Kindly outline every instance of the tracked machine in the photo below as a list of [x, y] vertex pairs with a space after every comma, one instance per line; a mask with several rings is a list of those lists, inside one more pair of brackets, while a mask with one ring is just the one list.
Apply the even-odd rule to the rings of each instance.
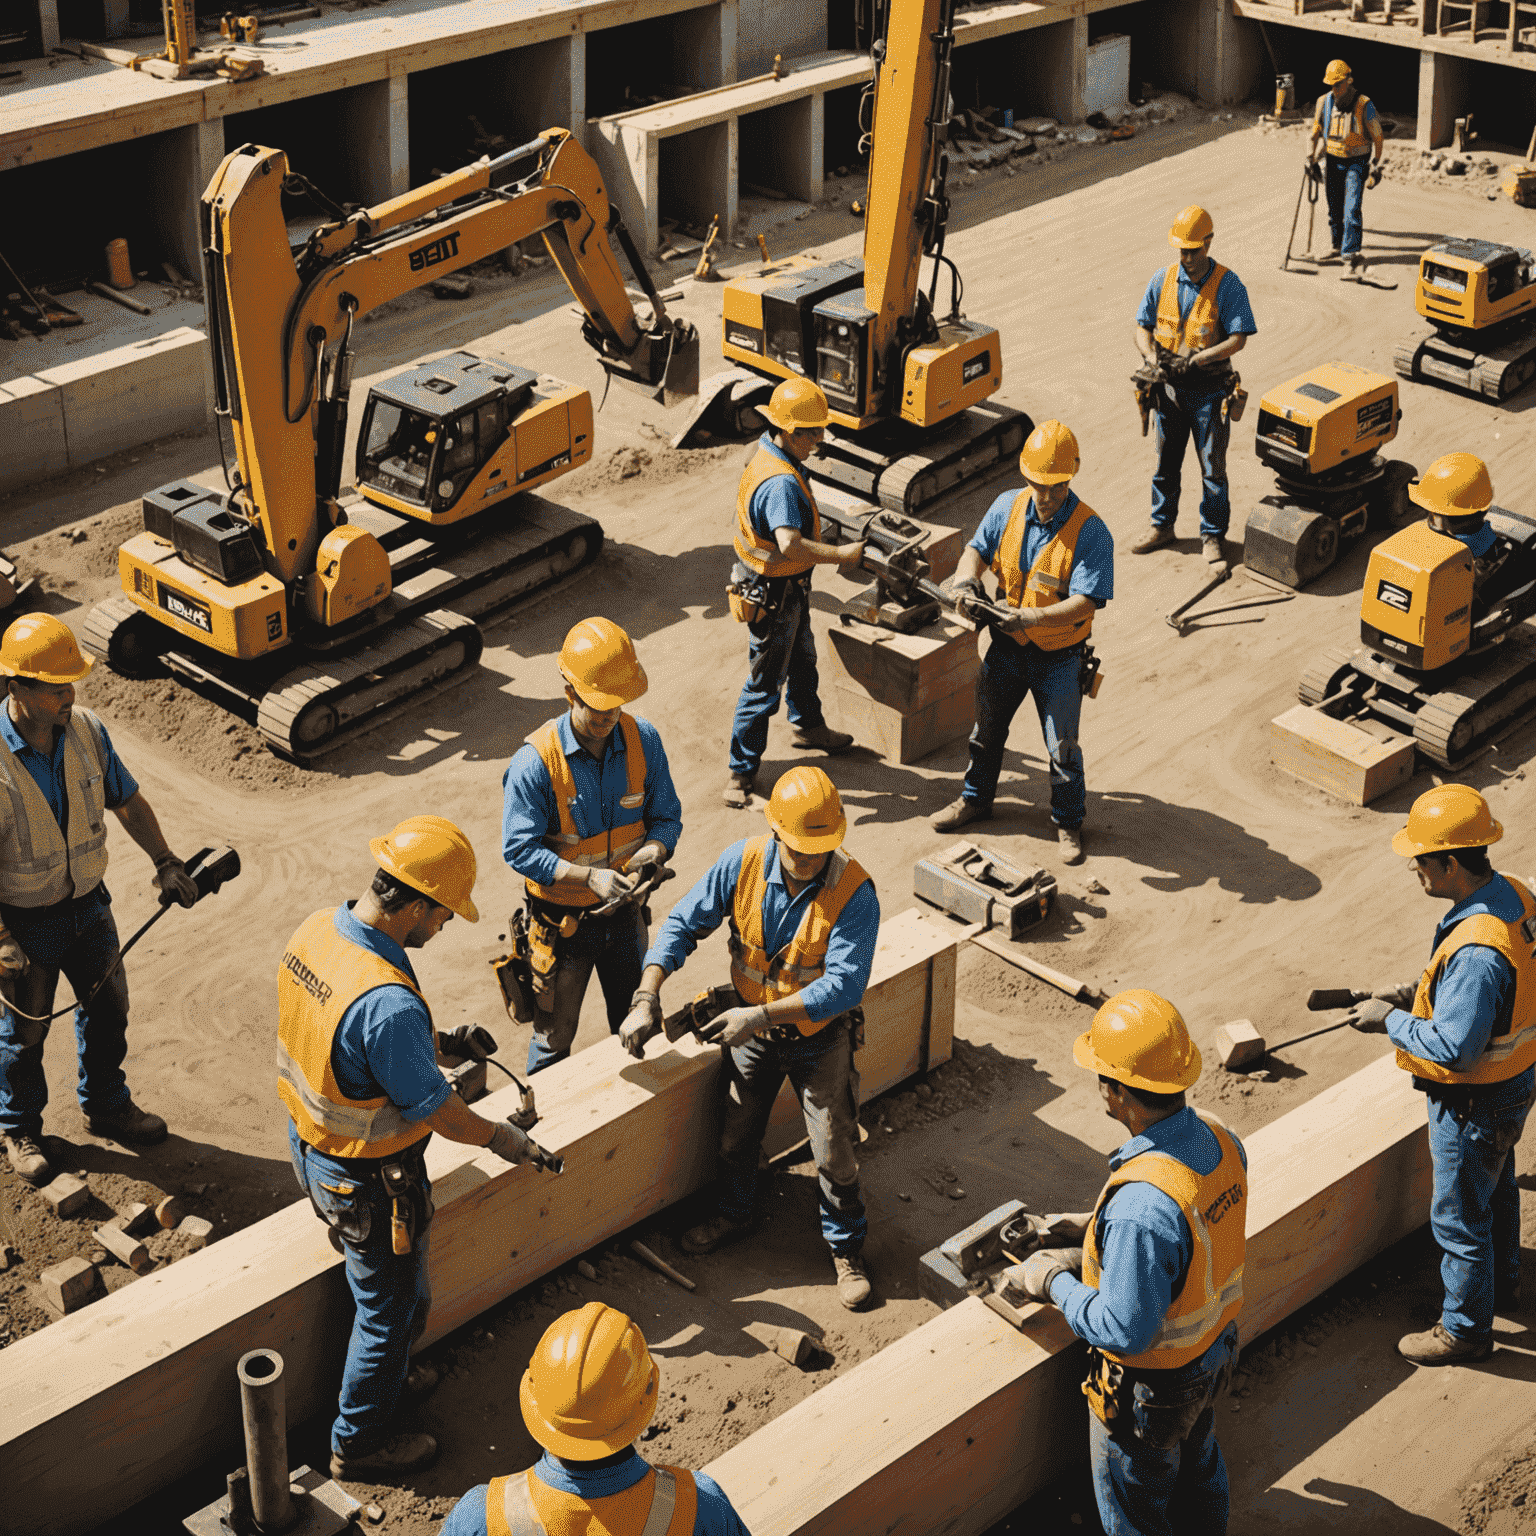
[[[407, 707], [418, 692], [468, 675], [484, 644], [476, 621], [596, 558], [602, 527], [531, 493], [591, 457], [594, 413], [588, 391], [500, 360], [462, 352], [407, 370], [370, 390], [355, 459], [356, 493], [341, 494], [355, 323], [379, 304], [539, 233], [587, 316], [582, 331], [610, 377], [671, 398], [697, 389], [698, 334], [670, 317], [605, 193], [596, 163], [560, 128], [503, 155], [477, 163], [373, 208], [344, 211], [291, 171], [283, 151], [248, 144], [226, 156], [202, 198], [202, 232], [218, 415], [232, 431], [236, 465], [225, 492], [178, 480], [143, 497], [144, 530], [119, 549], [121, 593], [92, 610], [82, 637], [118, 673], [143, 677], [162, 665], [251, 718], [274, 749], [307, 761]], [[332, 216], [300, 248], [290, 249], [281, 201], [284, 191], [314, 196]], [[635, 315], [610, 237], [619, 243], [653, 309], [647, 325]]]
[[[1003, 381], [1002, 345], [996, 329], [962, 317], [963, 283], [944, 247], [949, 208], [947, 192], [950, 56], [954, 45], [953, 0], [890, 0], [886, 24], [873, 49], [875, 68], [866, 223], [862, 258], [829, 262], [804, 254], [766, 265], [756, 275], [730, 280], [723, 294], [723, 356], [738, 367], [714, 377], [690, 424], [737, 432], [760, 420], [754, 410], [781, 380], [802, 375], [819, 383], [829, 401], [831, 421], [821, 452], [806, 465], [813, 475], [896, 512], [914, 515], [951, 489], [1017, 454], [1033, 425], [1025, 414], [989, 402]], [[950, 310], [940, 319], [935, 306], [946, 267]], [[932, 261], [928, 286], [921, 283], [923, 258]]]
[[1536, 612], [1536, 519], [1494, 505], [1491, 481], [1481, 459], [1455, 452], [1438, 459], [1408, 494], [1431, 515], [1386, 539], [1372, 551], [1361, 599], [1360, 648], [1327, 652], [1302, 677], [1299, 700], [1341, 720], [1370, 716], [1410, 735], [1423, 755], [1453, 770], [1536, 711], [1536, 628], [1526, 621]]
[[1267, 392], [1260, 405], [1255, 441], [1256, 455], [1276, 476], [1276, 492], [1261, 499], [1247, 521], [1242, 562], [1247, 569], [1294, 588], [1304, 587], [1334, 564], [1341, 549], [1371, 528], [1396, 526], [1408, 513], [1407, 488], [1416, 473], [1412, 465], [1383, 457], [1380, 450], [1396, 437], [1401, 416], [1396, 380], [1347, 363], [1334, 362], [1317, 367]]
[[1448, 384], [1499, 402], [1510, 397], [1536, 376], [1536, 261], [1531, 250], [1468, 238], [1441, 241], [1422, 254], [1416, 287], [1416, 309], [1433, 327], [1409, 337], [1395, 350], [1394, 365], [1400, 376], [1417, 381], [1426, 379]]

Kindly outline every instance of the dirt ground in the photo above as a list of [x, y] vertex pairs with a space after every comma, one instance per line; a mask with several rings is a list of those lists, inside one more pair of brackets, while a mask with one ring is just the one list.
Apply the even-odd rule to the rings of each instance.
[[[1246, 280], [1261, 330], [1238, 361], [1254, 399], [1230, 449], [1234, 532], [1271, 484], [1251, 449], [1262, 390], [1334, 358], [1390, 372], [1394, 343], [1417, 324], [1410, 297], [1417, 252], [1447, 233], [1530, 244], [1536, 215], [1503, 200], [1471, 202], [1461, 179], [1420, 172], [1410, 143], [1389, 148], [1396, 171], [1366, 201], [1367, 255], [1402, 284], [1394, 294], [1280, 267], [1306, 133], [1258, 130], [1251, 115], [1192, 110], [1123, 144], [1075, 147], [956, 179], [948, 249], [966, 277], [965, 312], [999, 326], [1007, 349], [1003, 401], [1071, 424], [1083, 447], [1078, 490], [1106, 519], [1120, 547], [1117, 595], [1095, 628], [1106, 684], [1083, 716], [1088, 778], [1087, 865], [1071, 871], [1057, 861], [1039, 727], [1020, 714], [986, 844], [1056, 872], [1062, 898], [1031, 952], [1098, 987], [1149, 986], [1174, 998], [1203, 1046], [1226, 1020], [1248, 1017], [1272, 1040], [1304, 1032], [1309, 987], [1399, 981], [1421, 965], [1435, 916], [1387, 841], [1429, 773], [1366, 809], [1338, 803], [1272, 768], [1268, 732], [1314, 652], [1351, 639], [1366, 550], [1356, 546], [1315, 586], [1289, 601], [1214, 617], [1177, 636], [1162, 617], [1205, 577], [1188, 493], [1176, 549], [1137, 559], [1125, 549], [1146, 525], [1152, 446], [1141, 439], [1130, 386], [1132, 317], [1146, 280], [1171, 256], [1163, 236], [1172, 213], [1196, 198], [1214, 211], [1217, 255]], [[181, 1193], [225, 1232], [293, 1200], [280, 1108], [269, 1089], [272, 975], [284, 940], [312, 909], [359, 893], [371, 873], [366, 839], [424, 803], [464, 824], [480, 852], [480, 927], [455, 922], [419, 959], [440, 1028], [471, 1018], [490, 1026], [515, 1064], [527, 1033], [504, 1020], [486, 966], [517, 890], [498, 858], [501, 771], [523, 736], [562, 707], [554, 656], [571, 621], [601, 610], [631, 630], [652, 682], [640, 709], [661, 728], [686, 810], [673, 900], [759, 818], [721, 805], [727, 723], [744, 671], [745, 642], [723, 603], [739, 445], [674, 454], [668, 413], [616, 387], [602, 409], [595, 462], [558, 483], [558, 500], [602, 520], [609, 542], [591, 571], [490, 627], [481, 675], [307, 772], [278, 762], [243, 723], [168, 683], [131, 685], [97, 671], [86, 688], [179, 851], [228, 839], [240, 848], [246, 872], [212, 902], [168, 917], [129, 961], [135, 1013], [128, 1070], [139, 1100], [171, 1121], [169, 1143], [137, 1154], [85, 1136], [62, 1038], [48, 1050], [52, 1145], [110, 1205], [133, 1179]], [[597, 1295], [635, 1314], [663, 1364], [663, 1406], [646, 1453], [698, 1465], [934, 1312], [916, 1292], [917, 1255], [1008, 1198], [1046, 1210], [1090, 1204], [1119, 1135], [1069, 1051], [1092, 1011], [972, 947], [962, 951], [954, 1064], [869, 1108], [863, 1158], [878, 1306], [855, 1317], [836, 1305], [807, 1163], [777, 1170], [760, 1231], [728, 1254], [685, 1261], [670, 1240], [695, 1214], [687, 1203], [644, 1225], [644, 1237], [699, 1282], [689, 1296], [631, 1260], [621, 1240], [592, 1256], [598, 1281], [564, 1272], [517, 1296], [431, 1352], [451, 1371], [419, 1415], [445, 1452], [410, 1492], [374, 1488], [390, 1536], [427, 1536], [464, 1488], [532, 1460], [515, 1399], [531, 1345], [560, 1309]], [[1532, 1480], [1536, 1355], [1519, 1327], [1483, 1370], [1414, 1374], [1391, 1351], [1396, 1334], [1433, 1316], [1434, 1257], [1421, 1233], [1249, 1349], [1246, 1380], [1220, 1422], [1233, 1471], [1235, 1530], [1514, 1531]], [[12, 557], [43, 578], [47, 606], [69, 618], [115, 587], [111, 555], [145, 489], [184, 474], [219, 481], [211, 439], [174, 439], [1, 503]], [[405, 305], [361, 330], [359, 385], [434, 352], [481, 345], [602, 392], [557, 279], [539, 268], [455, 303]], [[959, 742], [905, 768], [859, 750], [831, 766], [853, 822], [848, 844], [874, 875], [887, 916], [910, 906], [911, 864], [944, 844], [926, 820], [955, 794], [966, 756]], [[1503, 408], [1406, 382], [1397, 454], [1419, 466], [1455, 447], [1484, 455], [1503, 505], [1536, 505], [1528, 394]], [[1267, 1083], [1207, 1076], [1194, 1095], [1246, 1133], [1376, 1058], [1382, 1043], [1344, 1031], [1300, 1046]], [[1535, 866], [1527, 725], [1466, 771], [1508, 828], [1499, 863], [1520, 874]], [[42, 1323], [27, 1287], [69, 1240], [3, 1169], [0, 1198], [39, 1247], [0, 1287], [12, 1337]], [[845, 186], [840, 204], [773, 227], [769, 249], [857, 253]], [[114, 826], [110, 880], [125, 933], [153, 910], [146, 862]], [[1071, 1474], [1005, 1528], [1095, 1530], [1090, 1496]], [[131, 1515], [134, 1530], [168, 1530], [223, 1486], [219, 1466]], [[747, 1322], [791, 1323], [822, 1339], [824, 1354], [797, 1371], [741, 1331]], [[948, 503], [938, 520], [972, 530], [1007, 474]], [[719, 287], [686, 283], [680, 306], [712, 345]], [[323, 1460], [325, 1423], [293, 1426], [293, 1462]], [[819, 575], [814, 602], [823, 631], [850, 585]], [[697, 958], [675, 994], [724, 974], [718, 945]], [[782, 717], [771, 736], [765, 783], [793, 762]], [[605, 1028], [594, 996], [577, 1047]], [[1266, 595], [1239, 580], [1230, 601]]]

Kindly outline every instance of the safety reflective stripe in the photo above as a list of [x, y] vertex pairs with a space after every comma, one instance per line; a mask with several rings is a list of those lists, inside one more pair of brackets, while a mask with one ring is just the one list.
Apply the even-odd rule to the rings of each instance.
[[758, 488], [775, 477], [785, 475], [793, 478], [808, 501], [812, 516], [812, 527], [809, 537], [813, 542], [819, 540], [821, 531], [818, 507], [807, 480], [798, 469], [761, 445], [744, 472], [738, 488], [735, 548], [737, 555], [750, 568], [763, 576], [778, 577], [802, 574], [812, 568], [816, 562], [805, 557], [788, 557], [780, 551], [775, 539], [762, 537], [752, 525], [750, 513], [751, 500]]
[[1327, 153], [1336, 157], [1353, 158], [1368, 152], [1372, 142], [1364, 116], [1370, 99], [1358, 93], [1352, 108], [1347, 112], [1339, 112], [1330, 90], [1319, 97], [1315, 117], [1315, 127], [1321, 128], [1325, 115], [1327, 119], [1325, 147]]
[[[1095, 515], [1093, 509], [1080, 500], [1064, 527], [1044, 543], [1026, 577], [1022, 563], [1031, 493], [1025, 490], [1015, 500], [990, 568], [1000, 581], [1008, 605], [1018, 608], [1048, 607], [1069, 590], [1078, 539], [1089, 518]], [[1091, 632], [1094, 615], [1092, 611], [1075, 621], [1036, 625], [1028, 631], [1009, 635], [1018, 645], [1034, 644], [1050, 652], [1084, 640]]]
[[1225, 338], [1220, 326], [1217, 298], [1220, 285], [1228, 269], [1215, 262], [1191, 305], [1188, 314], [1180, 319], [1177, 288], [1182, 265], [1176, 261], [1167, 267], [1157, 309], [1155, 341], [1166, 350], [1176, 352], [1186, 344], [1195, 352]]
[[[1225, 1285], [1195, 1314], [1189, 1314], [1161, 1327], [1148, 1349], [1176, 1347], [1199, 1341], [1212, 1332], [1229, 1305], [1241, 1301], [1243, 1290], [1243, 1268], [1239, 1267]], [[1209, 1288], [1210, 1277], [1207, 1273], [1206, 1282]], [[1208, 1251], [1206, 1260], [1209, 1266], [1210, 1256]]]
[[[487, 1490], [486, 1511], [488, 1536], [548, 1536], [547, 1528], [534, 1507], [531, 1488], [534, 1472], [530, 1469], [522, 1475], [493, 1479]], [[666, 1536], [672, 1523], [678, 1500], [678, 1479], [669, 1469], [662, 1467], [651, 1468], [654, 1479], [650, 1507], [644, 1524], [637, 1536]]]
[[371, 1109], [364, 1103], [339, 1104], [326, 1098], [311, 1087], [298, 1063], [279, 1039], [276, 1049], [276, 1066], [280, 1081], [286, 1083], [298, 1097], [311, 1120], [327, 1133], [351, 1141], [378, 1142], [413, 1128], [396, 1105], [388, 1101]]

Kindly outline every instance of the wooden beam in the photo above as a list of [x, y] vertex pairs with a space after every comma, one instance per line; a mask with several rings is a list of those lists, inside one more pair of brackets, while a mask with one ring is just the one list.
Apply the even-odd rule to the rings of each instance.
[[[885, 1536], [893, 1530], [942, 1531], [951, 1536], [983, 1532], [1084, 1453], [1086, 1406], [1079, 1390], [1086, 1353], [1054, 1307], [1039, 1307], [1020, 1333], [976, 1299], [967, 1299], [840, 1377], [728, 1451], [705, 1469], [725, 1490], [755, 1536]], [[1428, 1219], [1431, 1179], [1423, 1098], [1388, 1055], [1247, 1138], [1250, 1183], [1242, 1335], [1253, 1339]]]
[[[301, 1202], [0, 1351], [0, 1446], [4, 1446], [0, 1532], [50, 1536], [86, 1531], [208, 1459], [241, 1461], [236, 1359], [254, 1346], [274, 1347], [284, 1358], [287, 1401], [292, 1422], [333, 1406], [351, 1319], [342, 1262], [307, 1203]], [[435, 1140], [427, 1155], [438, 1213], [431, 1229], [432, 1311], [423, 1344], [432, 1342], [553, 1268], [696, 1189], [715, 1173], [719, 1051], [689, 1039], [634, 1062], [611, 1037], [539, 1075], [540, 1142], [563, 1153], [567, 1170], [559, 1179], [504, 1164], [483, 1150]], [[865, 1004], [868, 1043], [860, 1061], [864, 1097], [881, 1092], [917, 1069], [925, 1038], [934, 1063], [948, 1059], [952, 1040], [956, 928], [913, 909], [884, 924]], [[516, 1091], [509, 1087], [476, 1105], [490, 1119], [516, 1111]], [[773, 1135], [793, 1141], [793, 1100], [776, 1106]], [[714, 978], [703, 972], [679, 979], [700, 987]]]

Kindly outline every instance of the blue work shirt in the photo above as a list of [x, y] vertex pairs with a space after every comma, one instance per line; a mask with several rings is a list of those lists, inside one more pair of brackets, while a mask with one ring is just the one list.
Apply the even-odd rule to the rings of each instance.
[[[865, 881], [850, 898], [833, 925], [828, 944], [823, 975], [795, 994], [813, 1023], [822, 1023], [858, 1005], [868, 984], [880, 923], [879, 903], [872, 881]], [[659, 966], [669, 975], [679, 970], [700, 939], [712, 933], [732, 914], [746, 840], [733, 844], [669, 914], [643, 963]], [[775, 956], [791, 942], [813, 897], [820, 891], [825, 871], [793, 897], [784, 882], [776, 839], [771, 839], [764, 860], [765, 890], [762, 911], [765, 949]]]
[[[545, 846], [544, 839], [560, 832], [558, 809], [550, 774], [533, 746], [526, 742], [513, 756], [503, 776], [504, 802], [502, 846], [504, 860], [516, 873], [545, 886], [554, 882], [561, 854]], [[587, 837], [635, 822], [638, 814], [618, 803], [628, 791], [627, 754], [621, 722], [616, 722], [601, 762], [580, 746], [567, 713], [555, 726], [578, 793], [570, 811], [579, 837]], [[647, 837], [674, 851], [682, 829], [681, 808], [659, 734], [647, 720], [634, 715], [646, 761], [645, 796], [637, 817], [645, 823]]]
[[[534, 1475], [549, 1488], [590, 1500], [617, 1495], [640, 1481], [650, 1469], [650, 1464], [632, 1450], [629, 1459], [612, 1465], [586, 1469], [563, 1463], [546, 1452], [534, 1466]], [[697, 1507], [693, 1529], [695, 1536], [751, 1536], [721, 1487], [705, 1473], [693, 1473], [697, 1496]], [[437, 1536], [488, 1536], [486, 1509], [488, 1484], [476, 1485], [457, 1502]]]
[[1495, 546], [1497, 537], [1493, 528], [1484, 521], [1475, 529], [1467, 533], [1449, 532], [1444, 535], [1461, 541], [1475, 559], [1485, 558]]
[[[1237, 334], [1254, 335], [1258, 330], [1245, 285], [1229, 268], [1218, 286], [1216, 296], [1218, 322], [1224, 338]], [[1167, 271], [1167, 266], [1157, 272], [1148, 284], [1136, 316], [1136, 324], [1143, 329], [1156, 333], [1158, 307]], [[1209, 275], [1209, 265], [1202, 273], [1198, 282], [1191, 279], [1180, 264], [1176, 264], [1178, 310], [1181, 321], [1186, 320], [1197, 295]], [[1184, 393], [1201, 393], [1201, 387], [1197, 380], [1178, 385]], [[1225, 390], [1226, 385], [1216, 385], [1202, 392], [1213, 393]]]
[[[452, 1091], [436, 1063], [434, 1038], [429, 1012], [419, 996], [397, 983], [376, 987], [354, 1001], [342, 1015], [332, 1046], [331, 1063], [341, 1093], [351, 1099], [388, 1098], [409, 1122], [425, 1120], [444, 1104]], [[356, 919], [349, 904], [337, 908], [333, 921], [340, 936], [387, 961], [415, 981], [415, 974], [402, 946], [379, 930]]]
[[[1319, 125], [1325, 142], [1329, 132], [1336, 106], [1333, 94], [1330, 89], [1320, 97], [1320, 112], [1315, 113], [1314, 126]], [[1363, 124], [1369, 139], [1379, 143], [1382, 137], [1377, 111], [1373, 101], [1367, 100], [1363, 117]], [[1371, 154], [1370, 145], [1354, 156], [1334, 158], [1363, 158]], [[1347, 110], [1352, 116], [1356, 102], [1352, 100]]]
[[[1423, 1019], [1397, 1008], [1386, 1017], [1387, 1034], [1394, 1044], [1420, 1058], [1462, 1073], [1475, 1065], [1496, 1029], [1509, 1030], [1517, 982], [1513, 969], [1504, 955], [1486, 945], [1464, 945], [1451, 956], [1441, 973], [1433, 999], [1433, 1018]], [[1524, 910], [1520, 897], [1507, 880], [1495, 873], [1490, 882], [1452, 906], [1437, 925], [1431, 947], [1431, 955], [1454, 926], [1469, 917], [1485, 913], [1507, 921], [1520, 920]]]
[[[776, 475], [757, 487], [749, 503], [749, 518], [754, 529], [760, 536], [776, 544], [775, 530], [781, 527], [798, 530], [805, 538], [812, 538], [814, 533], [811, 505], [794, 476]], [[803, 468], [775, 442], [773, 431], [764, 431], [758, 445], [799, 474], [804, 474]]]
[[[47, 756], [30, 746], [22, 736], [13, 719], [8, 701], [0, 713], [0, 735], [37, 784], [48, 803], [61, 829], [67, 832], [68, 799], [65, 772], [64, 731], [56, 730], [52, 755]], [[118, 756], [104, 725], [101, 725], [101, 738], [106, 760], [103, 788], [106, 809], [118, 809], [134, 797], [139, 787]]]
[[[1117, 1187], [1097, 1216], [1100, 1258], [1099, 1286], [1095, 1289], [1068, 1274], [1059, 1274], [1051, 1283], [1051, 1297], [1076, 1335], [1095, 1347], [1122, 1355], [1136, 1355], [1148, 1349], [1170, 1307], [1175, 1286], [1186, 1276], [1194, 1251], [1194, 1239], [1182, 1210], [1171, 1196], [1148, 1182], [1133, 1182]], [[1211, 1174], [1221, 1161], [1220, 1142], [1192, 1108], [1187, 1107], [1122, 1144], [1108, 1159], [1113, 1172], [1140, 1154], [1155, 1151], [1170, 1155], [1201, 1176]], [[1238, 1141], [1238, 1151], [1246, 1169], [1246, 1152]]]
[[[1069, 580], [1068, 595], [1088, 595], [1099, 608], [1113, 598], [1113, 538], [1103, 520], [1096, 515], [1089, 518], [1079, 534]], [[1021, 569], [1027, 573], [1047, 543], [1061, 531], [1080, 502], [1075, 492], [1070, 492], [1057, 515], [1045, 524], [1040, 521], [1032, 494], [1026, 513], [1025, 535], [1021, 557]], [[990, 568], [1009, 521], [1017, 490], [1000, 494], [989, 507], [969, 545]]]

